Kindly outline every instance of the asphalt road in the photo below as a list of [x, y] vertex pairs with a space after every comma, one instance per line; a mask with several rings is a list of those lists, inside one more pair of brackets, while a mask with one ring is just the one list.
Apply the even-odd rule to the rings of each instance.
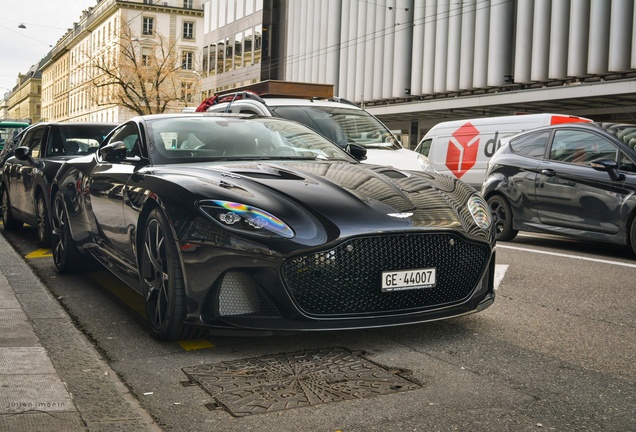
[[[636, 431], [636, 259], [628, 248], [579, 243], [554, 237], [520, 235], [515, 241], [498, 244], [497, 261], [501, 277], [494, 306], [478, 314], [432, 323], [382, 329], [260, 337], [209, 334], [205, 339], [175, 343], [158, 342], [151, 337], [143, 316], [141, 298], [102, 270], [72, 276], [56, 274], [48, 251], [37, 249], [34, 232], [28, 227], [19, 232], [3, 232], [90, 339], [144, 407], [165, 431], [545, 431]], [[414, 386], [402, 391], [237, 417], [229, 413], [212, 395], [190, 379], [183, 369], [207, 371], [206, 365], [280, 355], [322, 352], [343, 349], [360, 356], [364, 365], [374, 365], [396, 374]]]

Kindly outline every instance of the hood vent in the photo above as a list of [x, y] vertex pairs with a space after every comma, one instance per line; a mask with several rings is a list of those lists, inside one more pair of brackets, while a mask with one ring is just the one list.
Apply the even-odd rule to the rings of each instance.
[[388, 169], [379, 171], [377, 171], [381, 174], [393, 179], [401, 179], [408, 178], [408, 176], [404, 173], [403, 172], [392, 169]]
[[257, 179], [271, 179], [294, 180], [305, 180], [304, 178], [290, 172], [281, 170], [270, 170], [266, 171], [253, 171], [233, 172], [236, 174], [246, 177]]

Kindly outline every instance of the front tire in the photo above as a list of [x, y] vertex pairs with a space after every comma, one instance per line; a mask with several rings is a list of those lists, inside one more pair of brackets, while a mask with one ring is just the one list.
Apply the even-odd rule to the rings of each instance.
[[35, 206], [36, 227], [39, 245], [43, 247], [51, 247], [51, 231], [49, 215], [43, 193], [41, 192], [37, 194]]
[[151, 211], [145, 224], [141, 260], [141, 277], [144, 289], [144, 298], [147, 315], [153, 334], [159, 339], [171, 341], [185, 338], [190, 328], [185, 324], [186, 310], [184, 281], [180, 258], [174, 237], [167, 219], [159, 209], [155, 208]]
[[70, 230], [68, 213], [65, 205], [63, 192], [58, 191], [54, 198], [53, 207], [52, 224], [51, 245], [54, 263], [59, 273], [68, 273], [77, 272], [84, 269], [87, 261], [83, 255], [81, 255], [72, 237]]
[[487, 201], [492, 213], [495, 215], [496, 233], [496, 239], [499, 241], [509, 241], [514, 239], [518, 233], [518, 230], [513, 229], [513, 217], [512, 212], [508, 203], [504, 198], [498, 195], [495, 195], [488, 199]]
[[8, 191], [6, 187], [2, 188], [1, 202], [2, 220], [4, 229], [8, 231], [15, 230], [22, 228], [23, 224], [24, 223], [14, 218], [12, 213]]

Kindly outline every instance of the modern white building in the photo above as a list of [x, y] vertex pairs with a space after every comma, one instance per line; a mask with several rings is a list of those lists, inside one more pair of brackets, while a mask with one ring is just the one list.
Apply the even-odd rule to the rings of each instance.
[[[431, 126], [443, 120], [542, 112], [574, 114], [599, 120], [636, 121], [636, 8], [632, 0], [407, 0], [205, 0], [203, 57], [208, 69], [203, 80], [204, 94], [267, 79], [333, 84], [338, 95], [362, 105], [394, 130], [401, 130], [404, 143], [412, 147]], [[260, 39], [259, 62], [251, 51], [256, 44], [245, 43], [258, 35]]]

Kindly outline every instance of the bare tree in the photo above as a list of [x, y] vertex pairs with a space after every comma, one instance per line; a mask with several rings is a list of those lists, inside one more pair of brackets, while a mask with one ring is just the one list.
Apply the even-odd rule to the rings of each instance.
[[116, 103], [140, 115], [162, 113], [184, 106], [196, 95], [200, 86], [200, 74], [195, 72], [194, 51], [179, 52], [178, 39], [169, 39], [158, 33], [147, 39], [141, 39], [133, 35], [128, 24], [122, 24], [117, 42], [99, 53], [88, 56], [92, 74], [91, 80], [93, 101], [100, 106]]

